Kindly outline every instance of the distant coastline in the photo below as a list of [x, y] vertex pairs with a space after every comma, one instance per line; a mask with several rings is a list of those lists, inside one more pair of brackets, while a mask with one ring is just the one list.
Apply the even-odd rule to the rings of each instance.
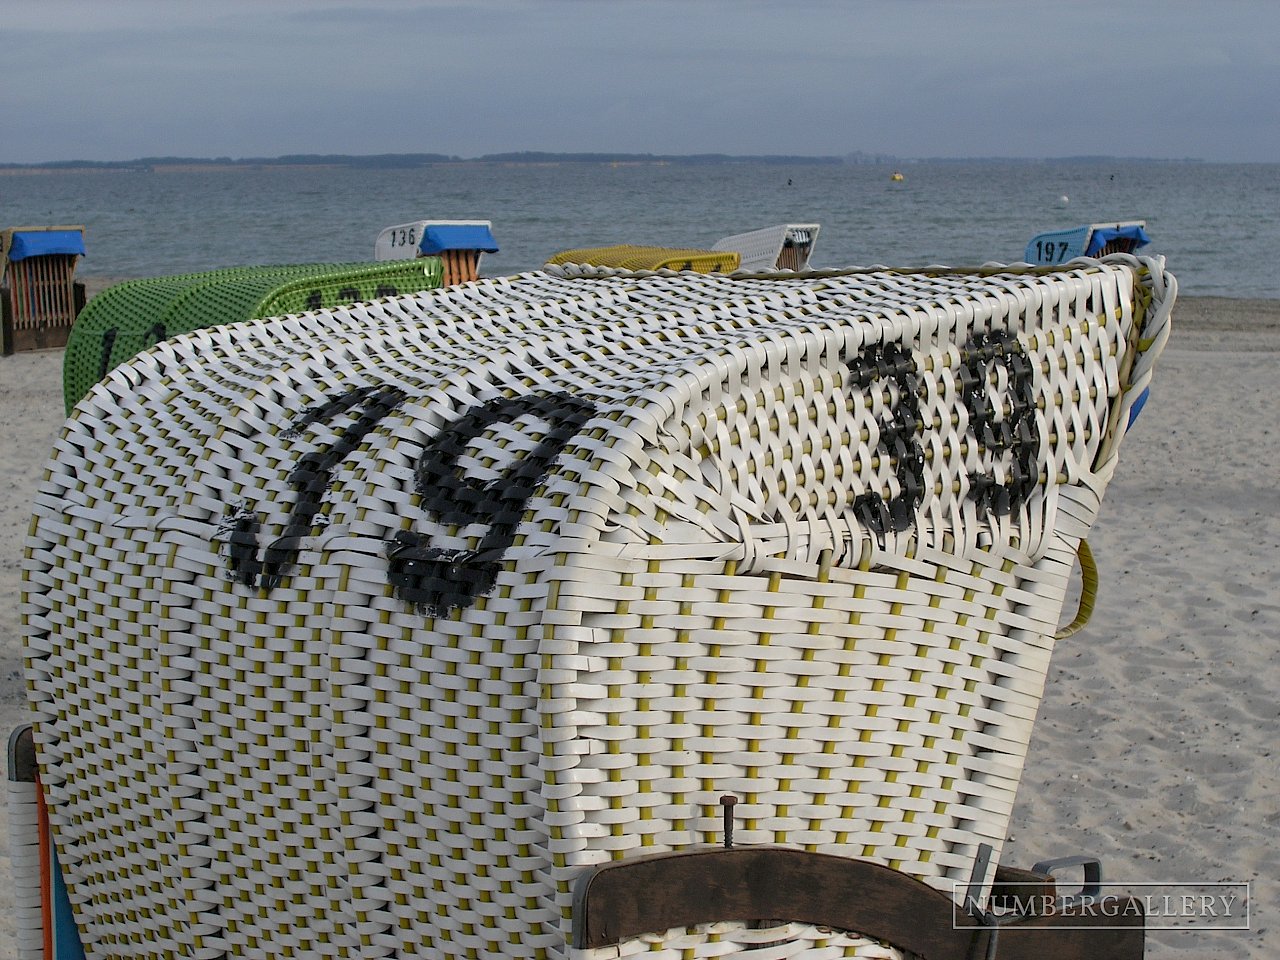
[[0, 174], [31, 174], [69, 172], [159, 173], [200, 170], [248, 170], [312, 168], [407, 169], [444, 165], [474, 165], [479, 164], [540, 166], [569, 164], [632, 165], [701, 165], [734, 163], [796, 165], [836, 165], [848, 162], [847, 158], [838, 156], [800, 156], [768, 155], [736, 156], [724, 154], [675, 155], [606, 153], [549, 153], [528, 151], [485, 155], [473, 158], [436, 154], [325, 155], [289, 155], [273, 158], [238, 158], [150, 157], [124, 161], [94, 161], [76, 160], [21, 164], [0, 162]]
[[407, 169], [445, 165], [551, 166], [574, 164], [610, 165], [614, 166], [754, 164], [796, 166], [824, 166], [850, 164], [971, 163], [993, 162], [1034, 164], [1057, 163], [1203, 163], [1194, 158], [1168, 160], [1105, 156], [1082, 156], [1047, 158], [906, 158], [858, 152], [837, 156], [695, 154], [685, 155], [618, 153], [561, 153], [520, 151], [465, 158], [451, 155], [428, 153], [361, 155], [309, 154], [288, 155], [272, 158], [241, 158], [149, 157], [123, 161], [66, 160], [35, 163], [0, 163], [0, 175], [35, 175], [68, 172], [151, 173], [312, 168]]

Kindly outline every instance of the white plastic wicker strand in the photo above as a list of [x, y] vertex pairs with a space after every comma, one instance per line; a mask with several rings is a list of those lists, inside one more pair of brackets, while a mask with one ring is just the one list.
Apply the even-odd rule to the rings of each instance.
[[[949, 892], [983, 842], [1002, 846], [1076, 549], [1094, 519], [1130, 409], [1165, 338], [1174, 285], [1160, 261], [1118, 257], [1051, 273], [990, 265], [978, 271], [859, 271], [734, 278], [565, 268], [298, 316], [207, 330], [167, 342], [114, 372], [80, 404], [54, 448], [25, 560], [29, 688], [52, 823], [89, 956], [566, 956], [572, 881], [591, 863], [716, 841], [722, 793], [736, 793], [739, 843], [778, 843], [884, 862]], [[1019, 461], [1036, 476], [1002, 508], [980, 492], [1018, 488]], [[812, 929], [777, 939], [779, 956], [814, 948]], [[870, 495], [910, 515], [869, 522]], [[910, 502], [910, 450], [919, 449], [919, 503]], [[1022, 446], [987, 439], [1013, 423]], [[299, 529], [307, 482], [321, 492]]]
[[43, 921], [41, 903], [40, 862], [40, 837], [36, 782], [7, 780], [7, 813], [9, 837], [9, 848], [13, 889], [13, 931], [18, 960], [40, 960], [43, 953]]

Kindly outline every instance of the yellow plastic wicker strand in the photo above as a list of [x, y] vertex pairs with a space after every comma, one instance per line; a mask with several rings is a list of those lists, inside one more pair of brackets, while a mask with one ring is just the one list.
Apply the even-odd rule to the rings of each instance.
[[1091, 549], [1086, 540], [1081, 540], [1077, 552], [1082, 578], [1082, 588], [1077, 611], [1071, 623], [1059, 630], [1055, 635], [1055, 639], [1060, 641], [1076, 634], [1090, 621], [1096, 602], [1098, 583], [1098, 570]]

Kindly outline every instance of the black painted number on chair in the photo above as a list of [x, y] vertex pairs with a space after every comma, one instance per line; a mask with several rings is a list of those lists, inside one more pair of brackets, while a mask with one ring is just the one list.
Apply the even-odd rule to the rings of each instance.
[[[423, 510], [438, 523], [461, 526], [480, 524], [486, 527], [475, 549], [450, 549], [433, 546], [429, 536], [402, 530], [388, 546], [389, 578], [400, 598], [436, 616], [469, 605], [493, 588], [505, 553], [513, 543], [528, 502], [570, 440], [594, 413], [594, 404], [560, 392], [498, 399], [473, 407], [424, 446], [414, 475]], [[544, 423], [545, 427], [534, 443], [485, 477], [467, 475], [459, 464], [469, 448], [496, 424], [516, 425], [522, 419]]]
[[330, 422], [346, 414], [352, 415], [352, 422], [342, 428], [333, 444], [303, 454], [288, 477], [297, 494], [282, 535], [267, 546], [259, 559], [260, 520], [244, 508], [229, 515], [226, 522], [231, 574], [241, 583], [270, 591], [291, 571], [299, 556], [301, 539], [309, 534], [321, 513], [324, 495], [331, 485], [334, 471], [343, 460], [359, 447], [366, 436], [407, 397], [403, 390], [387, 386], [367, 386], [355, 389], [305, 411], [285, 432], [285, 436], [297, 436], [309, 426]]
[[[594, 405], [561, 392], [496, 399], [473, 407], [425, 444], [415, 469], [414, 486], [427, 517], [442, 524], [462, 526], [478, 524], [486, 527], [474, 551], [433, 547], [429, 534], [402, 531], [387, 545], [388, 579], [401, 599], [434, 615], [467, 606], [493, 587], [505, 553], [514, 542], [529, 499], [546, 477], [563, 449], [595, 411]], [[303, 541], [322, 520], [324, 501], [339, 466], [385, 418], [404, 403], [408, 395], [396, 386], [376, 385], [354, 389], [304, 411], [283, 434], [297, 437], [309, 427], [350, 418], [332, 441], [300, 455], [287, 480], [296, 492], [282, 534], [263, 548], [261, 541], [263, 519], [246, 505], [227, 512], [219, 538], [228, 544], [229, 570], [235, 581], [270, 593], [296, 567]], [[485, 478], [469, 475], [461, 462], [471, 446], [496, 462], [505, 456], [499, 448], [478, 443], [491, 428], [505, 426], [522, 434], [521, 422], [544, 426], [500, 466], [489, 469]]]
[[1038, 455], [1041, 437], [1037, 417], [1032, 363], [1018, 337], [1003, 331], [976, 335], [962, 352], [963, 365], [959, 375], [964, 405], [969, 412], [969, 430], [992, 461], [1003, 458], [1005, 479], [1001, 482], [993, 468], [969, 473], [970, 495], [977, 503], [979, 517], [990, 512], [1002, 517], [1020, 508], [1033, 491], [1039, 479]]
[[395, 229], [390, 232], [390, 244], [393, 248], [405, 246], [417, 246], [416, 227], [403, 228]]
[[1065, 241], [1049, 241], [1035, 240], [1036, 263], [1055, 264], [1064, 262], [1066, 254], [1070, 247], [1069, 243]]
[[[978, 333], [961, 351], [961, 365], [956, 374], [961, 400], [968, 413], [968, 433], [980, 448], [983, 467], [968, 473], [969, 495], [975, 502], [978, 517], [1005, 516], [1021, 508], [1038, 484], [1041, 439], [1034, 383], [1034, 367], [1020, 340], [1010, 332]], [[869, 346], [846, 364], [853, 385], [872, 403], [873, 391], [880, 391], [884, 413], [876, 418], [876, 452], [891, 465], [896, 492], [887, 498], [879, 490], [862, 493], [853, 502], [856, 519], [877, 537], [911, 528], [925, 491], [925, 461], [921, 441], [920, 387], [916, 359], [901, 345], [891, 342]]]
[[846, 365], [854, 382], [868, 398], [873, 387], [886, 391], [889, 415], [877, 419], [878, 438], [876, 449], [891, 460], [898, 492], [887, 500], [879, 491], [866, 492], [855, 499], [853, 507], [857, 519], [877, 536], [902, 531], [913, 525], [916, 509], [923, 497], [924, 457], [918, 434], [921, 428], [918, 381], [914, 357], [897, 343], [890, 342], [869, 347]]

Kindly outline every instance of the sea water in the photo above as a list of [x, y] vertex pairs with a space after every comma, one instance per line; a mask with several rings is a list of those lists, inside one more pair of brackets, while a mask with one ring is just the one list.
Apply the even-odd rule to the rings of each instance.
[[1280, 276], [1269, 256], [1280, 248], [1280, 164], [1227, 165], [1192, 162], [924, 162], [901, 165], [902, 181], [891, 179], [894, 168], [877, 164], [584, 164], [508, 165], [458, 162], [411, 169], [355, 169], [340, 167], [234, 167], [145, 172], [98, 171], [0, 175], [0, 225], [84, 224], [88, 254], [78, 269], [81, 276], [120, 277], [154, 276], [249, 264], [371, 260], [374, 240], [384, 226], [424, 218], [490, 220], [501, 250], [482, 261], [484, 274], [507, 274], [535, 268], [561, 249], [622, 243], [702, 248], [730, 234], [788, 221], [822, 224], [812, 262], [816, 267], [960, 265], [1018, 261], [1034, 234], [1102, 221], [1144, 219], [1153, 243], [1142, 252], [1164, 255], [1184, 294], [1280, 299]]

